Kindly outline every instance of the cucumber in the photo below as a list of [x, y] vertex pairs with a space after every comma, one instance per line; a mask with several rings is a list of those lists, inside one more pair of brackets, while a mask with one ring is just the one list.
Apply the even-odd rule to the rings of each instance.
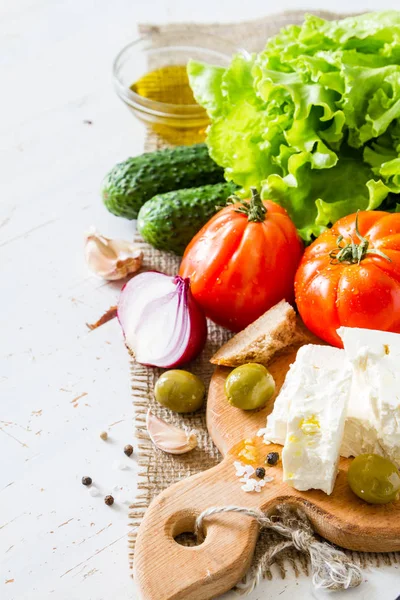
[[106, 176], [103, 182], [102, 197], [106, 207], [113, 214], [130, 219], [135, 219], [142, 205], [148, 200], [159, 194], [182, 188], [196, 187], [208, 184], [212, 184], [224, 181], [223, 169], [210, 158], [206, 144], [197, 144], [192, 146], [182, 146], [157, 151], [130, 158], [116, 165]]
[[182, 255], [186, 247], [193, 237], [218, 210], [217, 205], [224, 205], [227, 198], [238, 190], [238, 186], [231, 182], [212, 185], [207, 185], [196, 188], [183, 189], [158, 195], [145, 203], [139, 212], [137, 226], [139, 232], [146, 241], [156, 248]]

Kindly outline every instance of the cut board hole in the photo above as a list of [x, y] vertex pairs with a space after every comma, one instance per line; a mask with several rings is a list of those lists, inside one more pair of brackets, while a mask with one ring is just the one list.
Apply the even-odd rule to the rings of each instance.
[[198, 541], [197, 536], [193, 533], [195, 532], [183, 532], [178, 535], [174, 538], [176, 542], [180, 545], [187, 547], [192, 547], [200, 545]]

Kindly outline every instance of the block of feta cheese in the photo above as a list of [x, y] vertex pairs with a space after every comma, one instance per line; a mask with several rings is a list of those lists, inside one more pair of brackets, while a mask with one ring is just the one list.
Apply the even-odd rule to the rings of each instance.
[[301, 371], [301, 360], [298, 358], [303, 354], [301, 350], [306, 347], [304, 346], [298, 351], [296, 361], [291, 364], [279, 394], [275, 400], [273, 410], [267, 418], [266, 428], [259, 431], [258, 436], [263, 436], [263, 440], [265, 444], [275, 443], [283, 445], [286, 438], [288, 416], [291, 400], [296, 393], [299, 385], [299, 375]]
[[387, 457], [400, 467], [400, 334], [356, 328], [341, 327], [338, 332], [343, 341], [346, 354], [353, 367], [353, 378], [341, 454], [345, 456], [356, 456], [362, 453], [376, 453]]
[[296, 358], [297, 368], [289, 375], [290, 379], [295, 375], [296, 389], [294, 394], [290, 393], [291, 397], [288, 415], [286, 437], [282, 454], [283, 472], [283, 480], [299, 490], [319, 489], [331, 495], [336, 478], [345, 421], [348, 400], [350, 393], [352, 372], [343, 350], [331, 347], [310, 345], [301, 347]]
[[[259, 435], [263, 436], [265, 444], [274, 443], [284, 445], [286, 437], [290, 406], [293, 398], [300, 393], [305, 381], [310, 381], [315, 379], [317, 369], [320, 375], [320, 369], [328, 368], [332, 358], [339, 356], [337, 353], [338, 349], [327, 346], [309, 344], [303, 346], [298, 350], [295, 361], [291, 365], [287, 374], [283, 385], [274, 403], [274, 409], [267, 419], [266, 428], [259, 431]], [[339, 350], [339, 354], [345, 355], [343, 350]]]

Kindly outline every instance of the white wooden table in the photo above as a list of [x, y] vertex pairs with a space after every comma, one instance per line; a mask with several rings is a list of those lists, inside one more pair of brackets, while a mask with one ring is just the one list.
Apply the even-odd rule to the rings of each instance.
[[[116, 161], [141, 152], [145, 133], [116, 97], [111, 86], [111, 61], [119, 49], [137, 35], [136, 24], [142, 21], [228, 21], [261, 16], [274, 9], [301, 8], [300, 0], [286, 0], [278, 6], [264, 0], [218, 2], [212, 1], [140, 0], [2, 0], [0, 7], [0, 189], [0, 267], [1, 271], [0, 350], [0, 596], [1, 600], [83, 600], [127, 600], [139, 597], [127, 568], [128, 505], [121, 501], [108, 508], [102, 498], [117, 485], [135, 497], [136, 460], [123, 455], [123, 445], [133, 443], [132, 409], [127, 355], [115, 320], [90, 333], [84, 323], [94, 321], [117, 299], [118, 285], [108, 285], [90, 275], [83, 259], [83, 231], [93, 223], [105, 235], [131, 238], [133, 223], [110, 216], [100, 203], [99, 189], [102, 176]], [[365, 572], [368, 582], [357, 590], [339, 594], [335, 598], [393, 600], [400, 592], [400, 568], [393, 567]], [[313, 592], [309, 579], [289, 577], [266, 582], [251, 598], [322, 598], [326, 595]], [[353, 11], [373, 7], [379, 3], [337, 1], [333, 9]], [[80, 482], [83, 475], [90, 475], [100, 491], [96, 498]], [[380, 2], [378, 7], [397, 7], [398, 0]], [[103, 443], [98, 433], [108, 429], [110, 440]], [[309, 9], [325, 3], [306, 1]], [[127, 469], [114, 469], [117, 460]]]

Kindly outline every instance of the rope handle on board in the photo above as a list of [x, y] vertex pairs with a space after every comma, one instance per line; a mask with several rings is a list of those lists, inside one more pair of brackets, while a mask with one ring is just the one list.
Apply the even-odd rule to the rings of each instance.
[[349, 559], [345, 553], [326, 542], [319, 541], [315, 536], [308, 518], [303, 512], [284, 505], [278, 506], [276, 515], [269, 517], [261, 511], [232, 505], [223, 507], [212, 507], [202, 512], [196, 520], [195, 527], [195, 533], [199, 542], [204, 541], [204, 520], [211, 515], [236, 512], [256, 519], [261, 531], [267, 529], [273, 530], [285, 539], [269, 548], [259, 560], [254, 564], [241, 582], [235, 587], [240, 593], [246, 595], [251, 593], [259, 584], [267, 567], [272, 564], [276, 556], [282, 551], [293, 547], [309, 556], [311, 564], [313, 585], [318, 589], [337, 590], [346, 589], [359, 586], [362, 582], [362, 570]]

